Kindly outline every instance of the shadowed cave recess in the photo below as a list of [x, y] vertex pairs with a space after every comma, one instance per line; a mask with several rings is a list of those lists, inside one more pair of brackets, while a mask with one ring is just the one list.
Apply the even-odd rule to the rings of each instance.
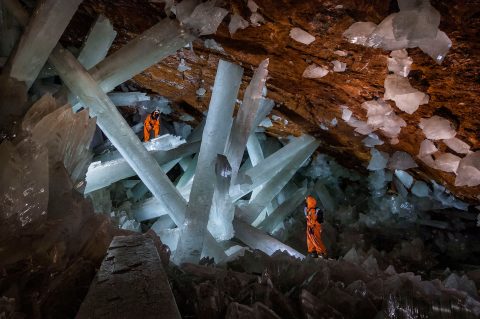
[[480, 117], [477, 103], [480, 97], [480, 5], [479, 1], [413, 0], [369, 1], [221, 0], [0, 0], [0, 318], [399, 318], [480, 318]]

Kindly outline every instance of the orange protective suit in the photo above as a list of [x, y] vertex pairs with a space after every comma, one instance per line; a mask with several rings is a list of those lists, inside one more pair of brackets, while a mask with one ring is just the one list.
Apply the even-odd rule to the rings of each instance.
[[321, 238], [322, 226], [317, 219], [317, 214], [319, 210], [316, 206], [316, 199], [309, 195], [306, 199], [306, 204], [305, 213], [307, 221], [307, 229], [306, 233], [308, 253], [316, 253], [320, 255], [326, 255], [327, 251], [325, 246]]
[[146, 142], [150, 140], [150, 131], [153, 130], [154, 132], [154, 137], [157, 137], [159, 133], [160, 129], [160, 118], [159, 113], [156, 119], [154, 117], [154, 112], [150, 114], [149, 114], [145, 120], [144, 123], [144, 141]]

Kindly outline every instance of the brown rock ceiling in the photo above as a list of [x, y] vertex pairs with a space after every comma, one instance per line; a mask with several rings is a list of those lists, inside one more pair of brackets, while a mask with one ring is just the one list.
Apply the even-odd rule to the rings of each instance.
[[[245, 69], [241, 95], [248, 83], [255, 67], [265, 58], [270, 58], [269, 72], [271, 78], [267, 81], [268, 97], [276, 101], [273, 113], [290, 121], [287, 125], [277, 121], [268, 131], [273, 135], [282, 135], [308, 133], [323, 141], [320, 151], [332, 155], [345, 165], [363, 170], [370, 157], [369, 150], [360, 142], [364, 137], [357, 134], [341, 120], [340, 104], [348, 105], [359, 119], [366, 120], [366, 111], [359, 106], [365, 101], [384, 96], [383, 83], [388, 71], [386, 63], [389, 52], [350, 44], [341, 37], [343, 32], [355, 21], [370, 21], [378, 23], [390, 13], [398, 11], [396, 1], [372, 0], [319, 1], [309, 0], [255, 0], [267, 22], [259, 27], [249, 27], [231, 36], [228, 31], [228, 15], [213, 38], [226, 50], [224, 54], [204, 48], [200, 39], [195, 42], [193, 52], [185, 49], [153, 66], [134, 78], [133, 82], [144, 90], [160, 94], [176, 102], [176, 113], [188, 113], [200, 119], [200, 112], [207, 110], [218, 61], [222, 58], [242, 65]], [[396, 111], [408, 123], [399, 136], [400, 143], [396, 145], [383, 144], [379, 149], [391, 153], [397, 150], [406, 151], [415, 157], [424, 136], [418, 125], [420, 118], [439, 115], [449, 119], [456, 127], [459, 138], [471, 145], [473, 150], [480, 150], [480, 120], [478, 102], [480, 95], [480, 45], [478, 37], [480, 29], [480, 0], [463, 1], [433, 0], [432, 4], [442, 15], [440, 29], [446, 32], [454, 44], [442, 65], [438, 65], [428, 56], [418, 49], [408, 49], [414, 62], [409, 77], [412, 86], [430, 95], [430, 102], [412, 115]], [[73, 20], [63, 41], [76, 45], [83, 39], [97, 14], [104, 14], [111, 20], [119, 34], [112, 50], [116, 50], [130, 39], [165, 17], [162, 4], [156, 1], [136, 0], [86, 0]], [[420, 167], [413, 170], [417, 178], [433, 179], [443, 184], [460, 197], [473, 202], [479, 202], [480, 187], [454, 187], [455, 174], [433, 170], [417, 160]], [[330, 61], [337, 60], [347, 63], [347, 71], [343, 73], [330, 73], [322, 79], [302, 79], [303, 70], [311, 63], [331, 67]], [[316, 41], [309, 45], [299, 43], [288, 37], [292, 27], [300, 27], [316, 37]], [[228, 0], [224, 7], [248, 19], [250, 12], [244, 1]], [[335, 116], [340, 124], [325, 131], [320, 129], [321, 122], [327, 125]], [[184, 58], [191, 70], [181, 73], [177, 71], [180, 58]], [[197, 98], [195, 91], [202, 86], [208, 90], [205, 96]], [[349, 56], [341, 57], [334, 54], [334, 50], [345, 50]], [[344, 6], [340, 9], [334, 9], [339, 4]]]

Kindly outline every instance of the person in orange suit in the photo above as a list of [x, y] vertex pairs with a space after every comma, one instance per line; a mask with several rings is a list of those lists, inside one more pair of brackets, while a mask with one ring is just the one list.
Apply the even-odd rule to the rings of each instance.
[[154, 137], [157, 137], [160, 131], [160, 114], [159, 110], [155, 109], [152, 113], [148, 115], [144, 122], [144, 141], [146, 142], [150, 140], [150, 131], [153, 130], [154, 132]]
[[319, 256], [326, 257], [327, 252], [324, 244], [321, 238], [322, 230], [323, 216], [323, 212], [315, 206], [317, 203], [314, 197], [309, 194], [306, 198], [306, 205], [304, 209], [304, 213], [306, 217], [307, 223], [307, 229], [306, 233], [308, 253], [315, 258]]

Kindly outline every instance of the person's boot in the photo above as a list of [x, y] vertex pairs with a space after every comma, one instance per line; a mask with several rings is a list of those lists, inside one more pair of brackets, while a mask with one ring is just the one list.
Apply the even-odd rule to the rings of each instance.
[[318, 254], [319, 256], [320, 257], [324, 259], [327, 259], [327, 254], [325, 253], [320, 253]]
[[311, 252], [310, 255], [310, 257], [314, 258], [318, 258], [318, 256], [317, 252]]

